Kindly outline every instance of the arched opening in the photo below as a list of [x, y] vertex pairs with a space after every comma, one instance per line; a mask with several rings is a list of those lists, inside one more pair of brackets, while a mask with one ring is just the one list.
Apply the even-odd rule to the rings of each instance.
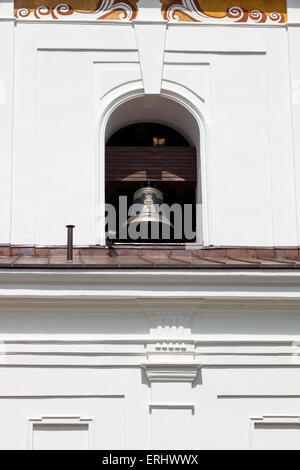
[[[175, 101], [161, 96], [140, 96], [122, 104], [113, 111], [106, 125], [105, 174], [106, 233], [118, 243], [182, 243], [199, 241], [203, 237], [199, 233], [199, 204], [202, 208], [201, 185], [199, 158], [200, 140], [198, 124], [192, 114], [184, 107]], [[169, 225], [169, 232], [158, 231], [153, 234], [149, 224], [147, 235], [143, 230], [134, 230], [134, 236], [128, 229], [128, 221], [137, 221], [136, 216], [156, 207], [163, 208], [163, 214], [167, 216], [168, 224], [158, 224], [164, 226]], [[154, 189], [142, 199], [139, 190], [149, 193], [149, 187]], [[140, 205], [139, 210], [131, 211], [138, 201]], [[138, 224], [139, 229], [144, 224]]]

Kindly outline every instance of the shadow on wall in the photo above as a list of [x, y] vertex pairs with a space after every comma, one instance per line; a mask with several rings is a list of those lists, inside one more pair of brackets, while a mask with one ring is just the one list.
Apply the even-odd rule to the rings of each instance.
[[[148, 335], [153, 324], [151, 319], [138, 303], [134, 301], [99, 301], [69, 302], [35, 303], [22, 301], [22, 304], [1, 308], [0, 327], [2, 334], [40, 334], [63, 334], [124, 335]], [[300, 335], [300, 313], [297, 306], [278, 302], [274, 305], [266, 302], [249, 301], [235, 304], [229, 302], [219, 301], [221, 302], [201, 303], [198, 312], [192, 316], [191, 327], [191, 332], [199, 338], [220, 335], [257, 335], [261, 336], [270, 335]]]

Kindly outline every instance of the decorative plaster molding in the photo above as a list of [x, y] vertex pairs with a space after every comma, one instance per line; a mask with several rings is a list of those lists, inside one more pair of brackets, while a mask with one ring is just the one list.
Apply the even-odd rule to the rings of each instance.
[[194, 408], [195, 408], [194, 404], [186, 403], [150, 403], [149, 406], [150, 414], [153, 408], [154, 409], [190, 409], [193, 415], [194, 413]]
[[285, 414], [279, 415], [274, 415], [276, 414], [272, 415], [266, 415], [254, 417], [255, 416], [251, 417], [250, 418], [251, 421], [265, 424], [299, 424], [300, 426], [300, 416], [298, 415], [283, 415]]
[[203, 270], [196, 272], [186, 271], [126, 270], [85, 271], [55, 270], [51, 271], [18, 269], [11, 270], [5, 269], [0, 272], [0, 299], [7, 299], [50, 300], [55, 301], [78, 299], [86, 300], [107, 299], [142, 299], [151, 298], [155, 301], [186, 302], [190, 301], [201, 302], [205, 299], [209, 301], [223, 300], [241, 302], [246, 300], [257, 301], [300, 301], [300, 273], [295, 270], [275, 271], [238, 270], [222, 272], [211, 270]]
[[46, 415], [48, 416], [35, 417], [29, 418], [28, 421], [33, 422], [47, 424], [70, 424], [87, 423], [91, 422], [94, 418], [88, 417], [84, 418], [80, 416], [68, 415]]
[[29, 426], [28, 435], [28, 450], [33, 450], [33, 445], [34, 425], [58, 425], [75, 425], [79, 426], [82, 425], [86, 425], [88, 430], [88, 434], [89, 450], [92, 450], [94, 447], [94, 427], [93, 418], [89, 417], [85, 417], [69, 415], [49, 415], [45, 416], [28, 418], [28, 428]]
[[273, 415], [266, 415], [254, 417], [249, 417], [250, 432], [249, 434], [250, 440], [249, 445], [250, 443], [250, 449], [255, 449], [254, 442], [254, 438], [256, 429], [260, 427], [261, 425], [265, 428], [269, 426], [272, 429], [277, 426], [282, 429], [282, 426], [291, 426], [289, 425], [297, 426], [299, 433], [300, 427], [300, 415], [294, 415], [284, 414], [280, 415], [275, 414]]
[[185, 342], [178, 340], [180, 341], [173, 341], [167, 342], [163, 341], [159, 341], [156, 343], [152, 343], [148, 344], [147, 351], [148, 354], [160, 354], [164, 353], [181, 354], [193, 353], [194, 354], [195, 349], [195, 345], [193, 344], [186, 344]]
[[134, 21], [134, 26], [140, 61], [141, 72], [143, 80], [145, 94], [160, 94], [161, 90], [162, 79], [166, 29], [167, 23], [163, 22], [149, 21], [150, 22], [140, 21]]
[[160, 341], [155, 344], [151, 343], [147, 345], [147, 359], [149, 363], [153, 362], [157, 363], [169, 361], [181, 364], [182, 361], [186, 362], [195, 361], [195, 344], [191, 343], [186, 343], [182, 341], [178, 341]]
[[[251, 333], [246, 336], [238, 334], [234, 341], [226, 335], [219, 336], [211, 335], [211, 338], [205, 341], [196, 340], [198, 333], [194, 335], [195, 339], [179, 342], [153, 342], [143, 334], [125, 339], [122, 333], [116, 334], [114, 339], [107, 339], [104, 332], [102, 336], [98, 335], [86, 336], [79, 341], [76, 332], [64, 339], [62, 334], [57, 334], [58, 338], [54, 340], [46, 339], [42, 336], [28, 335], [26, 339], [15, 338], [5, 339], [1, 336], [2, 354], [0, 364], [1, 368], [16, 366], [42, 366], [53, 367], [60, 366], [69, 367], [80, 366], [81, 368], [102, 367], [118, 368], [125, 367], [140, 369], [141, 364], [153, 365], [157, 368], [161, 365], [172, 364], [172, 368], [184, 366], [187, 362], [193, 366], [201, 364], [201, 368], [216, 366], [221, 367], [259, 367], [264, 366], [299, 367], [300, 359], [299, 347], [295, 348], [295, 341], [291, 338], [283, 340], [275, 337], [263, 341], [258, 339], [254, 341]], [[77, 311], [72, 307], [72, 313], [83, 312], [81, 305]], [[61, 312], [61, 305], [55, 304], [54, 309]], [[38, 310], [39, 316], [45, 312], [39, 306]], [[68, 313], [64, 308], [65, 319], [67, 324]], [[27, 310], [22, 306], [22, 315], [26, 314]], [[156, 351], [157, 344], [161, 347], [161, 351]], [[88, 308], [86, 301], [83, 308]], [[51, 315], [48, 309], [49, 319]], [[109, 310], [105, 309], [107, 315]], [[34, 312], [33, 308], [30, 313]]]
[[177, 361], [179, 362], [159, 363], [152, 362], [141, 364], [142, 368], [145, 370], [147, 377], [150, 383], [159, 382], [187, 382], [191, 383], [195, 381], [200, 364], [193, 362], [181, 362]]
[[158, 301], [152, 298], [138, 299], [138, 302], [146, 313], [150, 321], [150, 336], [157, 338], [161, 338], [162, 340], [175, 341], [179, 338], [189, 338], [191, 334], [191, 323], [193, 315], [198, 311], [200, 306], [203, 302], [203, 299], [195, 300], [182, 300], [178, 299], [174, 300], [166, 300], [162, 299]]

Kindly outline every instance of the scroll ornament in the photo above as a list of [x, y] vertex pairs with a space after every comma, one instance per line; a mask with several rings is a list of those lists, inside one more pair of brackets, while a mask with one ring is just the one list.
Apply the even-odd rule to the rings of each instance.
[[[162, 14], [165, 20], [172, 22], [188, 21], [191, 22], [204, 22], [206, 23], [223, 21], [221, 22], [248, 23], [285, 23], [286, 18], [284, 12], [270, 12], [262, 11], [258, 9], [250, 10], [240, 6], [236, 6], [224, 7], [224, 12], [221, 11], [217, 13], [206, 12], [201, 6], [202, 0], [177, 0], [173, 1], [167, 0], [161, 0], [162, 6]], [[225, 0], [223, 3], [227, 3]]]
[[138, 0], [124, 0], [120, 1], [116, 0], [100, 0], [94, 10], [88, 10], [84, 11], [78, 6], [77, 10], [75, 5], [72, 6], [66, 3], [60, 3], [53, 6], [41, 6], [34, 8], [23, 7], [15, 10], [15, 16], [20, 19], [30, 17], [33, 19], [62, 19], [67, 16], [73, 15], [75, 12], [84, 15], [94, 15], [96, 20], [109, 19], [113, 19], [123, 21], [131, 21], [137, 17], [137, 8], [136, 4]]

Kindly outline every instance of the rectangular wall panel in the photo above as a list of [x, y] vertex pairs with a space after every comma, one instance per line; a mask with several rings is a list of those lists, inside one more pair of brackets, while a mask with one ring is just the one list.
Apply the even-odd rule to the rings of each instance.
[[88, 425], [82, 424], [34, 424], [33, 429], [33, 443], [32, 450], [88, 450]]
[[76, 448], [83, 449], [124, 449], [124, 401], [122, 397], [88, 396], [60, 396], [34, 396], [0, 397], [0, 449], [72, 449]]
[[192, 449], [192, 413], [191, 409], [156, 408], [151, 410], [152, 418], [151, 416], [152, 436], [152, 449]]
[[[288, 29], [289, 51], [290, 57], [290, 79], [291, 93], [292, 115], [293, 141], [293, 148], [295, 171], [296, 198], [297, 204], [297, 219], [296, 217], [298, 232], [298, 238], [297, 243], [299, 246], [300, 236], [300, 175], [300, 136], [299, 132], [300, 124], [300, 67], [299, 54], [300, 32], [300, 24], [298, 25], [290, 26]], [[293, 19], [295, 16], [295, 21], [300, 21], [300, 9], [294, 8], [290, 8], [293, 10]]]
[[273, 386], [274, 396], [267, 395], [223, 396], [218, 398], [219, 421], [218, 422], [219, 444], [221, 449], [284, 449], [292, 448], [300, 450], [300, 438], [299, 416], [300, 396], [275, 396], [275, 389]]
[[266, 424], [262, 423], [256, 423], [253, 434], [253, 444], [252, 448], [255, 450], [294, 450], [300, 448], [300, 423], [296, 424], [288, 423], [270, 423]]
[[65, 239], [65, 225], [72, 224], [76, 226], [74, 244], [87, 244], [93, 242], [95, 215], [93, 132], [93, 103], [92, 98], [93, 86], [92, 63], [88, 53], [76, 51], [38, 51], [38, 76], [37, 95], [38, 99], [37, 118], [37, 220], [36, 240], [38, 244], [63, 244]]
[[273, 231], [271, 189], [268, 130], [268, 112], [266, 92], [266, 54], [229, 54], [225, 53], [212, 56], [211, 76], [212, 116], [212, 151], [213, 155], [212, 176], [214, 192], [216, 239], [216, 245], [273, 245]]

